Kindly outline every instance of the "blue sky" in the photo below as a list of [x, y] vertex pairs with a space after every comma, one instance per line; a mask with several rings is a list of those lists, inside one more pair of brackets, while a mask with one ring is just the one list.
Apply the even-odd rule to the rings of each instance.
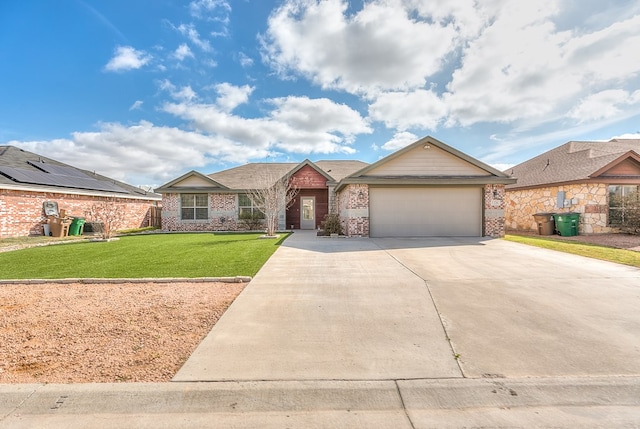
[[331, 159], [357, 159], [371, 163], [428, 134], [497, 168], [506, 168], [570, 140], [599, 140], [640, 135], [640, 2], [617, 0], [481, 0], [276, 0], [60, 0], [0, 1], [0, 144], [10, 144], [137, 185], [157, 186], [193, 169], [206, 174], [248, 162], [271, 162]]

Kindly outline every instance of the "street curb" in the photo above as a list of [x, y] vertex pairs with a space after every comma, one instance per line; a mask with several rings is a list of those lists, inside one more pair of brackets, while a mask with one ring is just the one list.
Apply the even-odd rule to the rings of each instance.
[[0, 280], [0, 285], [23, 284], [70, 284], [74, 283], [89, 284], [108, 284], [131, 283], [249, 283], [253, 278], [249, 276], [236, 276], [234, 277], [211, 277], [189, 278], [76, 278], [54, 279], [22, 279]]

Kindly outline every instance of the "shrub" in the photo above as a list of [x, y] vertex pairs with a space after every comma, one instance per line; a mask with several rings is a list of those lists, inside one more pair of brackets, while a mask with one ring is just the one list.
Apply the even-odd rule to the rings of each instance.
[[323, 231], [324, 231], [326, 235], [335, 234], [342, 234], [342, 228], [339, 216], [338, 214], [327, 214], [324, 219], [321, 223], [321, 227]]
[[246, 230], [253, 231], [262, 230], [264, 221], [264, 214], [256, 210], [254, 211], [244, 211], [239, 214], [239, 220], [241, 224]]

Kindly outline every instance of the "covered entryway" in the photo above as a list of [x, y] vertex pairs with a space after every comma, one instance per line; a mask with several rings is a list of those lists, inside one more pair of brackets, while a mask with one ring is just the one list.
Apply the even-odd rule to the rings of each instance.
[[438, 187], [375, 187], [371, 186], [369, 192], [370, 237], [405, 237], [482, 236], [483, 216], [482, 218], [483, 198], [482, 187], [477, 186], [459, 187], [452, 186]]

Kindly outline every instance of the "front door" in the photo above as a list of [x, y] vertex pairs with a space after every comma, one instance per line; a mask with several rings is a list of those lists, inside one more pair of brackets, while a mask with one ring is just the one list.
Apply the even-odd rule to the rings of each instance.
[[301, 197], [301, 216], [300, 229], [315, 229], [315, 197]]

